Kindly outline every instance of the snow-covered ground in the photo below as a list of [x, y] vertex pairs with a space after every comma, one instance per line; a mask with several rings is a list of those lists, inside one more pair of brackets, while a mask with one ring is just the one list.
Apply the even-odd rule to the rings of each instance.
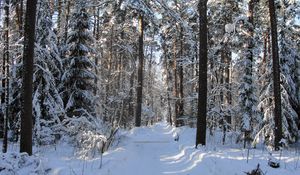
[[[209, 142], [207, 147], [194, 148], [195, 130], [187, 127], [176, 128], [170, 127], [167, 123], [163, 122], [147, 127], [135, 128], [129, 131], [124, 131], [120, 133], [120, 143], [103, 154], [102, 165], [100, 156], [95, 156], [95, 158], [89, 158], [79, 157], [76, 150], [67, 144], [61, 144], [57, 147], [51, 146], [45, 146], [35, 149], [35, 155], [34, 159], [40, 161], [30, 161], [33, 162], [39, 162], [38, 169], [43, 169], [48, 170], [46, 174], [57, 175], [154, 175], [168, 174], [181, 175], [242, 175], [251, 170], [256, 168], [257, 164], [260, 164], [260, 168], [268, 175], [300, 175], [300, 163], [299, 156], [300, 152], [295, 149], [284, 150], [281, 157], [279, 153], [273, 153], [273, 157], [280, 162], [280, 168], [272, 168], [268, 166], [269, 152], [265, 149], [253, 149], [249, 150], [249, 158], [247, 164], [247, 149], [238, 149], [239, 146], [234, 143], [223, 146], [218, 143], [218, 137], [208, 137]], [[35, 164], [30, 164], [32, 169], [26, 168], [27, 173], [21, 168], [17, 173], [22, 174], [41, 174], [41, 171], [36, 171], [37, 168]], [[174, 137], [175, 133], [179, 133], [179, 142], [174, 141]], [[0, 168], [3, 164], [5, 162], [0, 162]], [[1, 170], [0, 174], [3, 174]]]

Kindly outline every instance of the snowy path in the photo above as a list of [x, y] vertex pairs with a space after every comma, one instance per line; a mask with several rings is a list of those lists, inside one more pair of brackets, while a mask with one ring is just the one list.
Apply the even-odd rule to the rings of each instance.
[[[294, 169], [298, 157], [288, 156], [281, 158], [285, 168], [273, 169], [267, 165], [268, 153], [257, 150], [251, 150], [250, 153], [249, 164], [246, 160], [246, 150], [226, 148], [219, 148], [217, 149], [211, 145], [206, 148], [194, 149], [195, 129], [187, 128], [187, 127], [179, 129], [172, 128], [166, 123], [159, 123], [149, 128], [144, 127], [140, 128], [136, 128], [127, 133], [124, 144], [115, 150], [104, 154], [103, 167], [100, 174], [109, 175], [161, 175], [165, 174], [182, 175], [226, 175], [245, 174], [244, 172], [254, 169], [259, 162], [264, 172], [268, 172], [268, 175], [278, 174], [293, 175], [300, 174], [300, 168]], [[179, 142], [174, 142], [173, 135], [176, 129], [180, 133], [180, 137]]]
[[[137, 128], [133, 129], [129, 135], [127, 144], [120, 148], [110, 153], [104, 155], [104, 163], [102, 172], [109, 174], [123, 174], [130, 175], [134, 174], [141, 175], [178, 174], [187, 174], [193, 168], [194, 164], [191, 160], [196, 158], [195, 155], [191, 155], [185, 158], [186, 150], [181, 150], [178, 142], [174, 142], [173, 136], [174, 130], [165, 123], [160, 123], [155, 125], [149, 129], [145, 128]], [[201, 158], [201, 155], [197, 155], [197, 158]], [[106, 164], [110, 164], [107, 168]]]
[[[122, 133], [120, 144], [103, 154], [103, 165], [100, 169], [100, 158], [96, 157], [93, 159], [80, 159], [74, 152], [74, 148], [66, 146], [67, 147], [59, 146], [56, 151], [53, 149], [43, 148], [41, 157], [44, 157], [45, 167], [50, 168], [50, 175], [165, 175], [232, 175], [241, 175], [255, 168], [259, 162], [263, 171], [270, 175], [277, 175], [281, 174], [288, 175], [300, 175], [300, 169], [299, 152], [287, 151], [283, 152], [280, 163], [281, 167], [277, 169], [273, 169], [267, 165], [268, 159], [268, 151], [257, 149], [250, 150], [249, 162], [247, 164], [247, 150], [235, 148], [241, 146], [231, 143], [228, 138], [228, 145], [223, 146], [217, 143], [221, 137], [217, 136], [212, 137], [208, 135], [208, 146], [194, 149], [195, 129], [186, 127], [176, 128], [170, 127], [167, 123], [163, 122], [149, 127], [142, 127], [133, 129]], [[180, 138], [178, 142], [174, 141], [173, 136], [176, 130], [180, 134]], [[279, 154], [275, 154], [275, 158], [279, 159]]]

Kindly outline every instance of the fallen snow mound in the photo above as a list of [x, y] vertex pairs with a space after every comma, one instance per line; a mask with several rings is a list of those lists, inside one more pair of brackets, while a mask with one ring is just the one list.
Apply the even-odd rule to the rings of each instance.
[[24, 153], [20, 153], [12, 152], [10, 153], [0, 154], [1, 155], [0, 160], [0, 175], [41, 175], [46, 174], [46, 171], [42, 168], [42, 164], [40, 160], [39, 159], [32, 156], [28, 156], [28, 154]]

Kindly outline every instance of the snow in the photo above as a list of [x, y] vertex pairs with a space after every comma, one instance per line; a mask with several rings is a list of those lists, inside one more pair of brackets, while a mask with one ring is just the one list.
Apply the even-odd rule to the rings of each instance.
[[[88, 175], [100, 174], [103, 175], [131, 175], [135, 174], [152, 175], [168, 174], [181, 175], [200, 175], [198, 174], [212, 175], [229, 174], [227, 175], [244, 174], [254, 169], [260, 164], [260, 168], [269, 175], [277, 174], [292, 175], [300, 174], [299, 150], [295, 149], [283, 150], [282, 153], [274, 151], [271, 158], [280, 162], [280, 168], [272, 168], [267, 164], [271, 154], [265, 148], [249, 149], [248, 164], [247, 159], [248, 149], [241, 149], [242, 145], [236, 145], [232, 139], [228, 138], [225, 145], [221, 145], [222, 133], [214, 133], [214, 136], [208, 135], [208, 146], [196, 149], [194, 148], [195, 133], [195, 129], [187, 127], [174, 128], [170, 126], [165, 122], [161, 122], [149, 127], [145, 127], [135, 128], [129, 131], [120, 131], [118, 134], [118, 144], [113, 146], [110, 150], [104, 153], [101, 162], [101, 156], [97, 154], [88, 157], [78, 156], [78, 150], [66, 143], [62, 142], [56, 146], [55, 145], [43, 146], [35, 149], [33, 158], [31, 162], [36, 159], [40, 161], [47, 174], [56, 175], [81, 174]], [[36, 163], [30, 166], [18, 171], [14, 174], [28, 174], [34, 172], [34, 167], [36, 170]], [[16, 146], [11, 146], [9, 151], [16, 151]], [[4, 163], [9, 162], [1, 160], [0, 165], [3, 168]], [[180, 137], [178, 141], [173, 141], [176, 136]], [[0, 170], [1, 175], [3, 171]]]
[[226, 33], [234, 33], [235, 31], [235, 24], [232, 24], [230, 23], [225, 25], [225, 29]]

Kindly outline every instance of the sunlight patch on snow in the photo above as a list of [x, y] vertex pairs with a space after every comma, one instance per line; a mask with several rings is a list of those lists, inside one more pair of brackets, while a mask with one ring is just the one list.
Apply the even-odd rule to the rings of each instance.
[[121, 147], [119, 147], [113, 150], [109, 151], [103, 153], [104, 156], [108, 156], [108, 155], [121, 152], [126, 151], [125, 148]]
[[178, 161], [179, 160], [185, 156], [186, 154], [186, 149], [189, 149], [187, 148], [183, 149], [182, 149], [180, 153], [176, 155], [172, 156], [161, 156], [163, 157], [159, 160], [162, 161], [171, 161], [168, 163], [172, 164], [173, 163], [177, 163]]
[[175, 171], [163, 172], [163, 174], [174, 174], [183, 173], [187, 173], [193, 169], [197, 166], [198, 166], [199, 163], [202, 162], [205, 155], [205, 153], [201, 153], [203, 154], [199, 154], [197, 159], [191, 162], [193, 163], [189, 166], [183, 169]]

